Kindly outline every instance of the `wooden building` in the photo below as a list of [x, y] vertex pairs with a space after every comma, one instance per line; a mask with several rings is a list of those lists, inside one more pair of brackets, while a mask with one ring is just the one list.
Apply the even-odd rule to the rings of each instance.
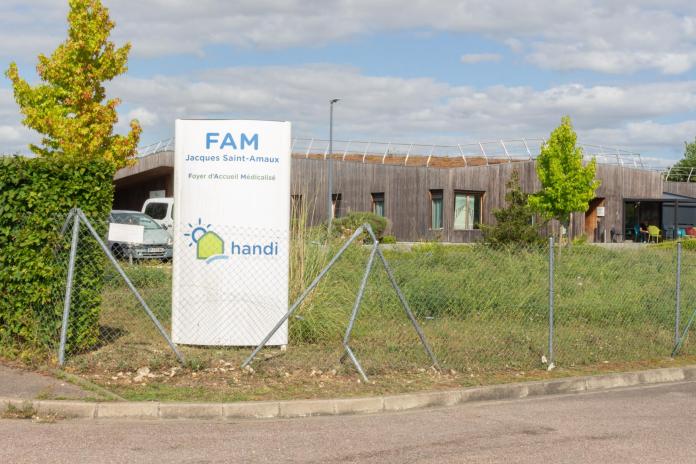
[[[396, 162], [383, 163], [379, 160], [341, 159], [338, 155], [334, 161], [332, 209], [339, 217], [350, 211], [374, 211], [387, 217], [391, 224], [390, 233], [400, 241], [439, 240], [450, 242], [471, 242], [481, 239], [478, 223], [490, 224], [494, 222], [493, 210], [505, 206], [506, 183], [515, 169], [519, 171], [521, 184], [525, 191], [534, 192], [540, 188], [533, 160], [445, 167], [400, 164]], [[659, 172], [617, 165], [597, 164], [597, 178], [602, 182], [587, 212], [574, 214], [570, 236], [586, 235], [590, 241], [609, 241], [612, 229], [620, 240], [634, 227], [627, 223], [625, 207], [628, 200], [660, 203], [665, 201], [665, 191], [689, 197], [696, 197], [696, 186], [664, 182]], [[115, 208], [140, 210], [144, 201], [152, 195], [173, 196], [173, 151], [167, 150], [145, 156], [134, 166], [120, 170], [115, 177]], [[292, 163], [292, 197], [289, 201], [308, 205], [310, 221], [316, 223], [326, 220], [328, 212], [327, 171], [329, 162], [322, 156], [294, 155]]]

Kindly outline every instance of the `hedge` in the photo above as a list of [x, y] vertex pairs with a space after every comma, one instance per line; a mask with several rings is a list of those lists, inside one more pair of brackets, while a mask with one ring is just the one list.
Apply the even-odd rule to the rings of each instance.
[[357, 228], [366, 223], [369, 223], [377, 239], [381, 240], [385, 232], [389, 226], [388, 219], [370, 212], [357, 212], [349, 212], [346, 216], [334, 219], [333, 224], [334, 230], [340, 234], [351, 235]]
[[[0, 354], [15, 355], [55, 347], [59, 337], [70, 234], [60, 237], [60, 229], [71, 207], [79, 207], [92, 219], [95, 227], [103, 230], [113, 199], [113, 165], [106, 161], [79, 162], [50, 158], [28, 158], [16, 156], [0, 158]], [[105, 261], [94, 241], [84, 239], [79, 246], [76, 270], [67, 345], [71, 351], [88, 349], [98, 343], [99, 331], [98, 324], [102, 275]], [[83, 227], [81, 236], [86, 237]]]

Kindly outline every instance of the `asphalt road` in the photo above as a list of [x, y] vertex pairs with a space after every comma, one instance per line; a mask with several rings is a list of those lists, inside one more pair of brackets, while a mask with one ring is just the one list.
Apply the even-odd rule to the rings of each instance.
[[314, 463], [485, 463], [494, 462], [523, 463], [696, 463], [696, 381], [676, 384], [503, 402], [476, 403], [454, 407], [411, 412], [365, 416], [319, 417], [302, 419], [217, 422], [187, 421], [61, 421], [51, 424], [34, 423], [26, 420], [0, 420], [0, 463], [71, 463], [89, 462], [110, 463], [133, 462], [202, 463], [291, 462]]

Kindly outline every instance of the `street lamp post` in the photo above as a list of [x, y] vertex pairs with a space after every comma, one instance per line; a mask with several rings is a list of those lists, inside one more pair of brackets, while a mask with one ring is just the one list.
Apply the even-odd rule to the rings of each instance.
[[328, 217], [328, 226], [331, 227], [333, 216], [333, 203], [332, 199], [333, 195], [333, 158], [332, 154], [333, 152], [332, 148], [333, 138], [333, 105], [341, 99], [330, 99], [330, 120], [329, 143], [329, 151], [328, 174], [328, 190], [327, 197], [328, 203], [327, 207]]

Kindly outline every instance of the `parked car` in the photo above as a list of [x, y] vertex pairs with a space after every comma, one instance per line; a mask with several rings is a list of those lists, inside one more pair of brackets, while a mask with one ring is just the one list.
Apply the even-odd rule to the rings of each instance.
[[173, 230], [173, 217], [174, 199], [171, 197], [165, 197], [163, 198], [151, 198], [145, 201], [142, 208], [142, 212], [148, 215], [152, 218], [170, 234], [171, 237]]
[[134, 243], [122, 241], [109, 241], [108, 244], [112, 252], [116, 258], [133, 260], [140, 259], [155, 259], [168, 260], [172, 258], [173, 254], [172, 239], [166, 230], [146, 214], [137, 211], [117, 210], [112, 210], [109, 216], [109, 223], [143, 226], [143, 236], [142, 243]]

